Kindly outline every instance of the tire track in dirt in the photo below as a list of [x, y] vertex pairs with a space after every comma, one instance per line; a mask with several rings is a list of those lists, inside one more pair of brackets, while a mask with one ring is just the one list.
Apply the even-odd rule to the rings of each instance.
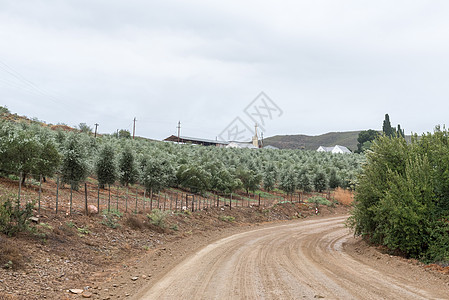
[[347, 216], [341, 216], [311, 220], [303, 220], [240, 233], [220, 240], [205, 247], [176, 266], [152, 286], [136, 295], [133, 299], [310, 299], [322, 297], [336, 299], [446, 299], [449, 294], [448, 285], [442, 280], [433, 279], [420, 282], [411, 275], [417, 267], [411, 265], [397, 273], [394, 266], [381, 261], [361, 259], [352, 253], [345, 252], [344, 242], [355, 240], [343, 224]]

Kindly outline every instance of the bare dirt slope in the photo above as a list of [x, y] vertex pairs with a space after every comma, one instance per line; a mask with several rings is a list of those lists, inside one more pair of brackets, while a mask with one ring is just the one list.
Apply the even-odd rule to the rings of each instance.
[[370, 252], [371, 248], [361, 249], [349, 230], [343, 226], [346, 216], [334, 216], [319, 219], [301, 220], [269, 226], [232, 235], [212, 243], [194, 253], [136, 294], [132, 299], [311, 299], [315, 298], [346, 299], [447, 299], [449, 295], [447, 276], [440, 276], [395, 257], [390, 260], [387, 254], [385, 259], [381, 259], [379, 252]]

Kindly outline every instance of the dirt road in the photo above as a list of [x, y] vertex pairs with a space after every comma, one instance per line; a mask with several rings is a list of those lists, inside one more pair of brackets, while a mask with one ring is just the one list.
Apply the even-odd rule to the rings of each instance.
[[392, 262], [362, 255], [356, 255], [356, 251], [348, 251], [342, 245], [356, 243], [351, 233], [342, 225], [347, 216], [340, 216], [310, 220], [304, 220], [286, 224], [281, 224], [241, 233], [222, 239], [205, 247], [176, 266], [150, 287], [136, 295], [133, 299], [312, 299], [316, 298], [339, 299], [449, 299], [449, 287], [445, 279], [427, 273], [419, 267], [397, 261]]

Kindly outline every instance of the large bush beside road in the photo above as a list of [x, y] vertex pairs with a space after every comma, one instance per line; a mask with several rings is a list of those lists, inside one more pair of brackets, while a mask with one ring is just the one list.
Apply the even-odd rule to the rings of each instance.
[[408, 145], [402, 137], [380, 137], [374, 144], [371, 151], [367, 153], [367, 162], [363, 167], [356, 186], [355, 207], [350, 222], [355, 231], [355, 235], [361, 235], [373, 243], [385, 245], [389, 248], [407, 256], [427, 261], [435, 261], [444, 262], [449, 260], [449, 133], [446, 129], [441, 130], [438, 126], [434, 133], [429, 133], [420, 137], [414, 136]]

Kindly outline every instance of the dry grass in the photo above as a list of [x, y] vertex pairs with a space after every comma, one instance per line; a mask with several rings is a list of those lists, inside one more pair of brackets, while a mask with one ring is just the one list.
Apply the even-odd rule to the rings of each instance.
[[340, 188], [336, 188], [333, 194], [333, 198], [340, 203], [340, 204], [349, 206], [352, 205], [353, 201], [354, 201], [353, 192], [351, 191]]
[[0, 237], [0, 267], [3, 268], [20, 269], [23, 265], [24, 259], [22, 254], [18, 248], [18, 246], [14, 245], [10, 242], [7, 240], [5, 240]]
[[140, 230], [145, 228], [146, 227], [144, 218], [143, 220], [141, 215], [129, 215], [126, 220], [125, 223], [130, 227], [135, 230]]

